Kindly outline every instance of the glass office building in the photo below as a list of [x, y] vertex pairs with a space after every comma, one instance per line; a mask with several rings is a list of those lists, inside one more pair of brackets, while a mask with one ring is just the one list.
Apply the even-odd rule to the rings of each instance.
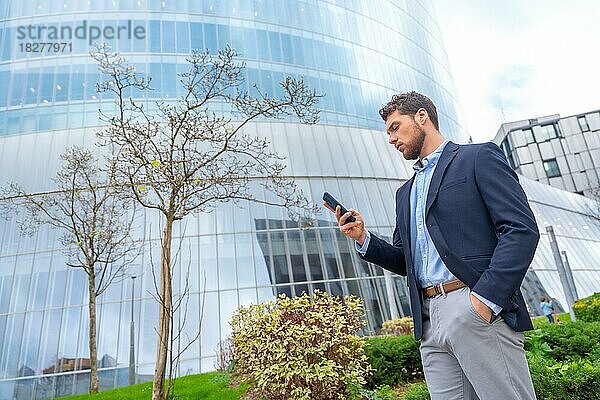
[[[412, 168], [388, 143], [377, 109], [395, 93], [412, 89], [428, 94], [438, 106], [441, 129], [447, 137], [462, 144], [469, 140], [461, 125], [441, 34], [430, 1], [355, 1], [225, 0], [221, 1], [149, 0], [99, 0], [82, 1], [0, 0], [0, 92], [6, 94], [0, 98], [0, 185], [14, 179], [29, 191], [51, 190], [61, 151], [70, 144], [93, 148], [99, 122], [98, 108], [111, 107], [111, 100], [96, 94], [93, 84], [100, 78], [96, 66], [87, 55], [92, 41], [100, 39], [123, 53], [138, 70], [152, 75], [154, 89], [146, 101], [175, 99], [182, 94], [176, 74], [187, 70], [185, 59], [192, 49], [208, 49], [212, 53], [229, 43], [244, 56], [247, 81], [276, 94], [277, 84], [285, 75], [302, 76], [310, 86], [323, 93], [321, 123], [310, 127], [291, 121], [256, 121], [245, 132], [267, 137], [277, 152], [286, 158], [288, 172], [316, 204], [325, 189], [362, 213], [371, 230], [388, 239], [393, 231], [395, 190], [412, 174]], [[229, 335], [229, 318], [239, 305], [273, 299], [279, 293], [294, 295], [318, 289], [341, 295], [351, 294], [363, 297], [367, 311], [367, 333], [377, 331], [383, 320], [410, 312], [404, 280], [358, 259], [350, 241], [340, 235], [331, 215], [323, 211], [314, 228], [300, 229], [282, 209], [244, 203], [220, 206], [214, 212], [190, 217], [177, 225], [173, 246], [179, 249], [174, 266], [175, 290], [180, 292], [188, 276], [190, 291], [181, 347], [200, 332], [200, 336], [183, 354], [177, 373], [182, 375], [215, 369], [217, 343]], [[85, 392], [89, 384], [87, 334], [86, 277], [81, 270], [67, 269], [55, 230], [42, 229], [33, 237], [22, 237], [13, 221], [0, 225], [0, 398], [40, 399]], [[154, 289], [152, 267], [159, 259], [161, 219], [156, 213], [146, 212], [138, 231], [146, 237], [146, 249], [129, 271], [138, 278], [116, 282], [98, 301], [98, 351], [102, 389], [128, 384], [130, 314], [133, 308], [136, 381], [146, 380], [154, 371], [158, 306], [152, 296]], [[598, 257], [598, 230], [593, 226], [579, 231], [595, 249], [588, 257]], [[546, 269], [530, 280], [539, 291], [556, 277]], [[555, 209], [544, 200], [544, 188], [538, 189], [539, 213], [551, 215]], [[574, 213], [572, 209], [560, 207], [560, 213]], [[574, 237], [568, 246], [576, 246], [580, 237]]]

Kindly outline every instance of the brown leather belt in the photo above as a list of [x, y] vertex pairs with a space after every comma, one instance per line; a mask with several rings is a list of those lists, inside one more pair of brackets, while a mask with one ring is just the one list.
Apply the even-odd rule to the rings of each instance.
[[449, 281], [428, 287], [423, 289], [424, 298], [431, 298], [441, 294], [445, 294], [467, 286], [467, 285], [458, 279], [453, 280]]

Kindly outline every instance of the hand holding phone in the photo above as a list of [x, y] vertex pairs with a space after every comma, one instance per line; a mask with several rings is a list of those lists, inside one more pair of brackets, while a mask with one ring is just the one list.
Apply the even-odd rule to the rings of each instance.
[[[323, 199], [328, 206], [332, 208], [331, 209], [335, 211], [338, 205], [339, 205], [341, 209], [341, 216], [349, 211], [335, 199], [332, 195], [327, 192], [324, 192], [323, 197]], [[356, 218], [354, 216], [350, 216], [346, 219], [344, 224], [350, 222], [355, 222]]]

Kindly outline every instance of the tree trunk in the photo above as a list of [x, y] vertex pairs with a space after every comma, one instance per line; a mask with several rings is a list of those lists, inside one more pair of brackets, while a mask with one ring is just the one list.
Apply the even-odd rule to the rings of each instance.
[[89, 309], [89, 344], [90, 366], [90, 384], [89, 393], [99, 393], [99, 382], [97, 362], [96, 317], [96, 301], [95, 276], [94, 266], [92, 265], [88, 274], [88, 285], [89, 299], [88, 303]]
[[169, 337], [170, 331], [172, 300], [172, 279], [170, 266], [173, 219], [168, 217], [166, 223], [163, 233], [161, 261], [160, 303], [158, 327], [158, 336], [157, 355], [154, 374], [152, 400], [165, 400], [165, 393], [164, 388], [167, 358], [170, 339]]

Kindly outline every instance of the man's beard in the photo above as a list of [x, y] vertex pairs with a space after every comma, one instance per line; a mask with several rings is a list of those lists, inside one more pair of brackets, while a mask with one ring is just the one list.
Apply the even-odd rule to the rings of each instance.
[[407, 146], [407, 154], [403, 154], [406, 160], [411, 160], [418, 159], [422, 149], [426, 135], [424, 130], [415, 123], [413, 121], [413, 127], [414, 131], [418, 133], [414, 140]]

